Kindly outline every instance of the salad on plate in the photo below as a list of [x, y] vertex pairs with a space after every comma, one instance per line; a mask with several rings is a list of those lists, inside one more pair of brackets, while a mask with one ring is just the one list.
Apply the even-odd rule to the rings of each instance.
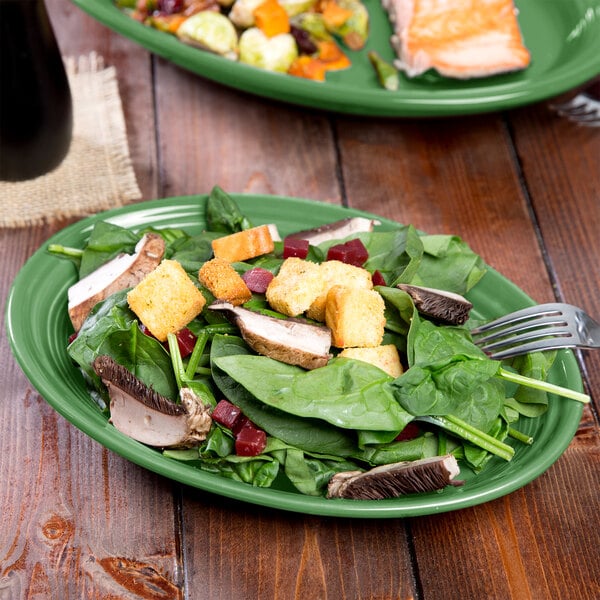
[[548, 390], [585, 403], [587, 395], [544, 382], [556, 353], [535, 353], [503, 363], [489, 359], [470, 339], [470, 302], [463, 297], [483, 277], [487, 266], [458, 236], [425, 235], [408, 224], [379, 231], [376, 220], [356, 216], [281, 238], [274, 224], [250, 222], [230, 195], [216, 186], [206, 201], [206, 230], [193, 235], [180, 228], [152, 228], [133, 231], [109, 222], [97, 221], [84, 248], [49, 245], [50, 253], [75, 261], [80, 280], [68, 289], [69, 317], [74, 329], [66, 350], [83, 374], [99, 410], [107, 412], [114, 428], [169, 457], [210, 473], [266, 489], [283, 477], [306, 496], [355, 499], [382, 499], [461, 485], [460, 470], [480, 473], [494, 457], [510, 462], [517, 446], [536, 443], [519, 429], [523, 419], [538, 419], [548, 408]]

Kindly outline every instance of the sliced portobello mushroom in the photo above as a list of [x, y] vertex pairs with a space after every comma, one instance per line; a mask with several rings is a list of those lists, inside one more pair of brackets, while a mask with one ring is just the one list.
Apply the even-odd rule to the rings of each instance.
[[176, 403], [152, 390], [125, 368], [108, 355], [101, 355], [94, 360], [93, 368], [106, 386], [110, 397], [110, 422], [120, 431], [131, 438], [148, 445], [161, 448], [183, 448], [196, 446], [205, 440], [211, 426], [210, 407], [204, 404], [190, 388], [182, 388], [180, 394], [181, 405]]
[[331, 356], [329, 352], [331, 345], [331, 332], [327, 327], [314, 325], [293, 319], [280, 319], [265, 315], [224, 302], [215, 302], [207, 308], [211, 310], [221, 311], [238, 327], [243, 338], [250, 347], [258, 353], [275, 359], [288, 364], [300, 366], [306, 369], [315, 369], [326, 365]]
[[364, 472], [358, 471], [348, 471], [335, 474], [331, 479], [328, 485], [327, 498], [341, 498], [361, 500], [372, 500], [392, 498], [407, 494], [436, 491], [450, 485], [460, 486], [464, 482], [453, 480], [460, 472], [456, 459], [452, 455], [402, 462], [379, 466]]
[[136, 245], [134, 254], [121, 254], [106, 263], [70, 287], [68, 291], [68, 312], [75, 331], [79, 331], [88, 314], [96, 304], [116, 292], [136, 285], [149, 273], [155, 269], [162, 260], [165, 250], [165, 242], [159, 234], [149, 233], [144, 235]]
[[406, 284], [398, 284], [397, 287], [410, 295], [417, 309], [420, 313], [443, 323], [454, 325], [462, 325], [468, 320], [470, 311], [474, 305], [461, 295], [442, 290]]
[[356, 233], [365, 232], [369, 232], [373, 230], [374, 225], [379, 224], [379, 221], [363, 217], [350, 217], [314, 228], [293, 233], [287, 237], [308, 240], [311, 245], [317, 245], [325, 241], [341, 239]]

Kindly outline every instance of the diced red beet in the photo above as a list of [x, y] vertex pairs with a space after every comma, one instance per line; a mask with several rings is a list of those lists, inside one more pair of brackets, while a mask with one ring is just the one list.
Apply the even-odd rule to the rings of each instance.
[[[182, 358], [185, 358], [191, 354], [196, 344], [197, 338], [188, 328], [184, 328], [176, 333], [176, 336], [180, 353]], [[145, 334], [151, 337], [153, 337], [152, 333], [143, 325], [139, 326]], [[169, 346], [166, 340], [162, 345], [169, 351]]]
[[236, 437], [235, 446], [235, 451], [238, 456], [257, 456], [263, 451], [266, 446], [266, 433], [248, 421], [240, 430]]
[[188, 328], [184, 328], [176, 333], [177, 340], [179, 348], [182, 358], [189, 356], [192, 352], [196, 344], [197, 338]]
[[240, 408], [229, 402], [228, 400], [222, 399], [217, 404], [213, 410], [212, 415], [212, 419], [216, 422], [233, 431], [241, 419], [244, 418]]
[[346, 263], [347, 259], [348, 252], [346, 248], [345, 244], [337, 244], [332, 246], [328, 250], [326, 260], [337, 260]]
[[291, 237], [285, 237], [284, 242], [283, 255], [284, 259], [292, 257], [296, 257], [304, 259], [308, 256], [309, 246], [309, 241], [303, 239]]
[[266, 445], [266, 433], [260, 429], [242, 413], [240, 409], [226, 399], [221, 399], [212, 411], [212, 420], [231, 430], [235, 437], [235, 451], [238, 456], [255, 456], [261, 453], [264, 449]]
[[337, 260], [355, 266], [362, 267], [368, 258], [368, 252], [361, 240], [356, 238], [342, 244], [337, 244], [330, 247], [327, 254], [327, 260]]
[[409, 422], [394, 440], [399, 441], [406, 441], [411, 440], [415, 438], [419, 435], [420, 431], [419, 426], [413, 422]]
[[270, 271], [259, 267], [255, 267], [245, 272], [242, 276], [242, 278], [251, 292], [258, 293], [265, 293], [268, 286], [274, 276]]
[[376, 270], [372, 275], [372, 282], [374, 286], [385, 286], [387, 285], [385, 280], [383, 276], [380, 272], [380, 271]]
[[368, 252], [366, 248], [362, 242], [359, 238], [355, 238], [348, 241], [344, 244], [348, 250], [348, 254], [349, 264], [356, 266], [361, 266], [367, 261], [368, 257]]
[[245, 415], [241, 414], [239, 419], [237, 421], [232, 428], [233, 435], [237, 437], [237, 436], [243, 427], [245, 427], [249, 422], [251, 425], [251, 422]]

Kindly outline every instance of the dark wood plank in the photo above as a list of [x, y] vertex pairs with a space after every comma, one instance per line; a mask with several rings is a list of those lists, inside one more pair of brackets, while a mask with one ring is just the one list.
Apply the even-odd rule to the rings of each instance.
[[335, 149], [327, 115], [251, 96], [199, 78], [160, 60], [157, 71], [157, 98], [158, 124], [161, 142], [162, 194], [167, 197], [185, 194], [206, 193], [216, 184], [231, 192], [249, 192], [303, 197], [338, 203], [342, 200], [337, 178]]
[[[195, 570], [187, 574], [194, 594], [207, 599], [285, 598], [294, 599], [335, 597], [348, 600], [361, 597], [395, 599], [410, 597], [414, 594], [411, 564], [403, 521], [352, 520], [314, 517], [245, 505], [188, 491], [187, 497], [195, 497], [195, 510], [186, 509], [184, 516], [188, 562]], [[210, 532], [210, 536], [198, 539], [199, 531]]]
[[543, 475], [525, 487], [505, 497], [478, 507], [450, 514], [417, 519], [413, 523], [414, 541], [425, 598], [436, 599], [518, 598], [532, 599], [569, 596], [592, 600], [600, 594], [600, 581], [598, 577], [599, 557], [592, 549], [598, 547], [598, 502], [597, 491], [600, 478], [598, 440], [597, 434], [595, 440], [584, 448], [580, 444], [573, 446]]

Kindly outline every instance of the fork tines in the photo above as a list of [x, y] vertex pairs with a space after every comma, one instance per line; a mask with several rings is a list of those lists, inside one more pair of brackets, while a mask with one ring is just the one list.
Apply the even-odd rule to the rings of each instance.
[[566, 118], [571, 121], [582, 125], [595, 127], [600, 126], [600, 101], [582, 92], [569, 101], [562, 104], [551, 105], [551, 107], [558, 115]]
[[569, 347], [575, 345], [575, 340], [571, 345], [568, 339], [573, 337], [574, 333], [565, 315], [563, 306], [559, 302], [531, 307], [515, 312], [473, 329], [471, 333], [476, 344], [487, 354], [496, 359], [508, 358], [517, 354], [522, 354], [530, 351]]

